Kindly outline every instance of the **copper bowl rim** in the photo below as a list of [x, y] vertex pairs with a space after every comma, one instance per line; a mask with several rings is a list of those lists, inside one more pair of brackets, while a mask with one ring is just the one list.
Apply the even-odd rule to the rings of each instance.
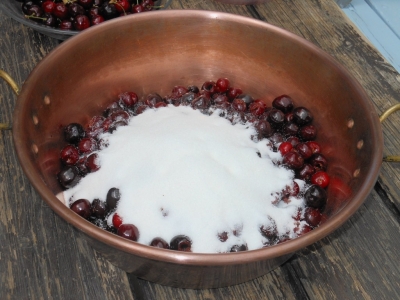
[[[129, 15], [125, 17], [112, 20], [86, 30], [64, 42], [45, 57], [33, 70], [24, 84], [14, 112], [13, 135], [14, 145], [22, 167], [25, 173], [34, 187], [47, 204], [63, 219], [87, 235], [106, 244], [122, 251], [153, 260], [180, 264], [208, 266], [227, 265], [234, 265], [271, 259], [297, 251], [325, 237], [340, 226], [354, 214], [369, 194], [378, 177], [382, 161], [383, 143], [382, 131], [379, 120], [371, 101], [362, 87], [349, 72], [327, 53], [313, 44], [298, 36], [285, 30], [261, 21], [227, 13], [210, 11], [188, 10], [168, 10], [166, 11], [157, 11], [146, 14]], [[22, 108], [29, 99], [27, 92], [29, 86], [30, 78], [37, 76], [38, 70], [46, 66], [47, 57], [58, 55], [79, 44], [89, 37], [102, 31], [103, 26], [112, 26], [116, 23], [128, 24], [137, 20], [164, 18], [178, 18], [189, 14], [203, 18], [226, 20], [241, 23], [245, 26], [251, 26], [260, 27], [268, 31], [272, 31], [301, 45], [324, 59], [329, 67], [339, 72], [357, 92], [363, 100], [371, 106], [371, 118], [376, 119], [371, 129], [371, 136], [376, 137], [375, 154], [371, 159], [372, 166], [359, 190], [350, 201], [339, 213], [332, 217], [321, 226], [298, 238], [270, 247], [236, 253], [218, 253], [214, 254], [190, 253], [161, 249], [130, 241], [99, 228], [74, 213], [52, 193], [40, 176], [28, 150], [21, 151], [26, 143], [21, 138], [22, 127], [20, 119], [22, 114]]]

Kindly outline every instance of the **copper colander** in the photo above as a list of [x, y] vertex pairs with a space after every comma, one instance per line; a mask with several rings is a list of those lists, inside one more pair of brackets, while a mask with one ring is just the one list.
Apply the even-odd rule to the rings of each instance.
[[[296, 251], [321, 239], [343, 224], [359, 207], [368, 195], [376, 180], [381, 166], [383, 141], [379, 119], [370, 100], [358, 82], [330, 56], [302, 38], [267, 23], [235, 15], [210, 11], [171, 10], [128, 16], [109, 21], [89, 29], [64, 42], [42, 60], [32, 72], [22, 87], [14, 113], [13, 132], [15, 147], [23, 170], [43, 199], [60, 217], [75, 227], [78, 233], [115, 265], [144, 279], [166, 285], [188, 288], [204, 288], [219, 287], [241, 283], [265, 274], [284, 262]], [[62, 143], [61, 126], [74, 122], [85, 124], [92, 115], [99, 114], [121, 91], [134, 91], [139, 94], [154, 92], [164, 95], [169, 93], [173, 85], [200, 84], [206, 80], [214, 80], [220, 77], [228, 77], [233, 85], [239, 87], [270, 105], [273, 98], [281, 94], [289, 94], [298, 106], [304, 105], [314, 112], [314, 124], [319, 128], [318, 139], [329, 162], [328, 172], [332, 179], [328, 190], [329, 198], [326, 210], [329, 217], [321, 226], [300, 238], [267, 248], [239, 253], [215, 254], [185, 253], [154, 248], [126, 240], [96, 227], [74, 213], [54, 196], [61, 191], [55, 175], [60, 170], [59, 153]]]

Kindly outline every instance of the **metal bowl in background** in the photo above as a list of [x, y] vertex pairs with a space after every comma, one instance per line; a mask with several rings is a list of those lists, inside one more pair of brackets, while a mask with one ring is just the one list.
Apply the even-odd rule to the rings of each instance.
[[[63, 219], [74, 226], [85, 239], [115, 265], [144, 279], [166, 285], [184, 288], [207, 288], [227, 286], [244, 282], [265, 274], [285, 261], [295, 252], [325, 237], [340, 226], [354, 214], [369, 194], [377, 178], [381, 166], [383, 141], [380, 123], [372, 103], [358, 82], [328, 54], [300, 37], [264, 22], [222, 12], [185, 10], [168, 10], [118, 18], [93, 27], [64, 42], [42, 60], [28, 77], [18, 98], [14, 114], [13, 133], [15, 148], [24, 172], [46, 203]], [[316, 229], [298, 238], [267, 248], [237, 253], [206, 254], [188, 253], [155, 248], [127, 240], [100, 229], [77, 215], [55, 197], [61, 190], [55, 175], [59, 170], [59, 152], [63, 142], [59, 126], [75, 122], [85, 124], [92, 115], [99, 114], [121, 91], [134, 91], [139, 94], [155, 93], [168, 94], [172, 86], [196, 84], [226, 76], [233, 84], [270, 105], [276, 95], [289, 94], [294, 100], [296, 105], [308, 107], [314, 113], [314, 124], [319, 130], [318, 140], [329, 163], [330, 184], [328, 189], [327, 220]]]
[[[53, 38], [60, 40], [65, 40], [79, 33], [81, 31], [71, 30], [63, 30], [43, 25], [27, 18], [24, 15], [21, 8], [22, 3], [16, 0], [0, 0], [0, 9], [4, 11], [8, 16], [17, 21], [41, 33]], [[168, 8], [173, 0], [156, 0], [155, 3], [159, 10], [162, 10]]]

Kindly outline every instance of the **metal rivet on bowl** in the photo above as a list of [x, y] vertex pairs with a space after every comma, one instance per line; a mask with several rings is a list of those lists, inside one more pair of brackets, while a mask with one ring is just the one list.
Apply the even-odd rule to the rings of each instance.
[[349, 119], [347, 122], [347, 127], [351, 129], [354, 125], [354, 120], [353, 119]]
[[38, 146], [36, 144], [32, 144], [31, 148], [33, 153], [36, 154], [38, 153]]
[[354, 177], [358, 177], [360, 173], [360, 169], [356, 169], [353, 174]]
[[37, 125], [39, 122], [38, 117], [35, 115], [33, 115], [32, 118], [34, 125]]
[[44, 99], [44, 103], [47, 105], [49, 105], [51, 101], [50, 102], [50, 97], [49, 96], [45, 96]]
[[357, 144], [357, 149], [361, 149], [362, 148], [364, 143], [363, 140], [359, 140]]

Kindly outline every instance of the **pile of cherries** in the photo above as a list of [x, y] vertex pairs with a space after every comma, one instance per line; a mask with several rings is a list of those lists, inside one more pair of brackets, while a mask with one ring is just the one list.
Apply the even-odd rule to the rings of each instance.
[[[274, 204], [279, 205], [280, 202], [290, 203], [290, 197], [304, 197], [305, 208], [298, 211], [293, 220], [297, 226], [294, 231], [299, 236], [310, 231], [319, 225], [324, 217], [323, 211], [327, 201], [326, 189], [330, 180], [326, 172], [327, 160], [321, 152], [321, 147], [315, 140], [318, 132], [312, 123], [313, 119], [312, 113], [305, 107], [295, 107], [292, 99], [287, 95], [282, 95], [274, 99], [270, 107], [263, 101], [243, 92], [240, 88], [231, 87], [228, 79], [222, 77], [216, 81], [206, 81], [200, 88], [196, 86], [175, 86], [169, 95], [162, 97], [156, 93], [148, 94], [140, 99], [136, 93], [132, 92], [121, 93], [116, 101], [104, 110], [103, 115], [94, 116], [85, 127], [77, 123], [72, 123], [64, 127], [64, 137], [67, 144], [59, 153], [63, 169], [57, 174], [60, 184], [66, 189], [73, 187], [88, 173], [97, 171], [100, 167], [97, 161], [97, 152], [106, 147], [108, 143], [101, 138], [102, 133], [111, 133], [121, 126], [126, 126], [131, 118], [142, 113], [147, 109], [155, 109], [167, 106], [169, 104], [176, 106], [189, 106], [207, 115], [218, 111], [219, 115], [235, 123], [252, 123], [258, 134], [252, 138], [256, 141], [266, 140], [274, 151], [282, 153], [282, 161], [276, 163], [294, 171], [295, 177], [306, 182], [306, 187], [302, 192], [295, 181], [278, 195]], [[124, 224], [120, 216], [115, 212], [121, 196], [119, 189], [113, 186], [108, 192], [104, 200], [94, 199], [91, 204], [88, 199], [78, 199], [70, 205], [71, 209], [84, 218], [104, 229], [136, 242], [139, 237], [139, 229], [134, 224]], [[172, 239], [169, 243], [158, 237], [153, 239], [151, 246], [182, 251], [191, 251], [191, 239], [183, 234]], [[279, 236], [274, 220], [270, 219], [267, 226], [260, 226], [260, 234], [266, 238], [265, 247], [277, 244], [289, 240], [288, 236]], [[229, 252], [247, 251], [247, 245], [234, 245]], [[228, 232], [221, 232], [216, 235], [222, 243], [227, 240]], [[108, 226], [107, 219], [112, 218], [112, 225]], [[301, 221], [305, 221], [306, 225], [300, 225]], [[239, 229], [234, 235], [240, 235]]]
[[36, 22], [52, 27], [64, 30], [74, 30], [81, 31], [89, 27], [117, 17], [123, 16], [134, 13], [138, 13], [152, 10], [156, 8], [154, 0], [14, 0], [22, 3], [22, 10], [26, 18], [28, 18]]

